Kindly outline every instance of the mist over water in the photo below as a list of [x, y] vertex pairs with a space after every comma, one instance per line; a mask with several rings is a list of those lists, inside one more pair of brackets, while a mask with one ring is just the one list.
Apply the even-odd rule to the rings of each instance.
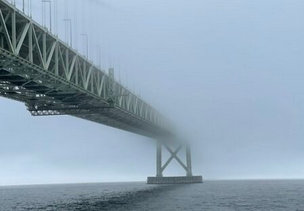
[[[193, 174], [200, 174], [209, 179], [303, 178], [304, 119], [303, 76], [304, 2], [300, 0], [290, 1], [281, 0], [257, 1], [205, 1], [195, 0], [190, 3], [182, 0], [124, 1], [120, 0], [100, 1], [69, 0], [65, 1], [58, 0], [58, 34], [60, 39], [69, 42], [69, 31], [64, 18], [72, 19], [73, 41], [73, 48], [77, 48], [81, 54], [85, 54], [86, 42], [81, 34], [87, 33], [89, 37], [90, 60], [99, 65], [97, 45], [102, 49], [101, 67], [106, 70], [110, 65], [111, 56], [117, 78], [139, 93], [151, 104], [176, 124], [179, 130], [186, 134], [193, 147]], [[1, 129], [0, 167], [0, 185], [15, 184], [55, 183], [91, 181], [138, 181], [155, 174], [155, 142], [135, 135], [70, 117], [32, 118], [21, 104], [0, 98]], [[40, 0], [33, 0], [33, 19], [42, 24], [42, 4]], [[179, 175], [185, 172], [175, 163], [164, 173], [168, 175]], [[49, 16], [47, 6], [45, 23], [48, 28]], [[16, 0], [17, 6], [21, 8], [22, 0]]]
[[[182, 0], [58, 0], [44, 1], [32, 0], [32, 10], [28, 6], [30, 1], [16, 0], [16, 6], [21, 11], [22, 3], [26, 3], [24, 12], [68, 45], [105, 71], [113, 67], [115, 71], [115, 79], [141, 97], [175, 124], [176, 129], [192, 147], [193, 175], [203, 175], [206, 180], [204, 184], [178, 185], [148, 185], [143, 182], [107, 183], [121, 181], [141, 181], [149, 175], [155, 175], [155, 140], [69, 116], [35, 118], [30, 116], [23, 104], [0, 98], [0, 211], [195, 211], [304, 211], [304, 180], [272, 180], [276, 179], [304, 178], [303, 162], [304, 158], [304, 97], [303, 93], [304, 63], [304, 0], [256, 0], [252, 1], [236, 0], [193, 0], [189, 2]], [[164, 176], [186, 175], [176, 160], [164, 171]], [[0, 24], [2, 38], [5, 23], [15, 19], [8, 16]], [[207, 179], [265, 179], [271, 180], [248, 180], [212, 181]], [[8, 185], [61, 183], [52, 185], [8, 186]], [[169, 152], [164, 152], [163, 159], [171, 159]], [[108, 182], [104, 183], [78, 183], [91, 181]], [[186, 156], [179, 152], [178, 156], [184, 161]], [[20, 37], [26, 36], [25, 30]], [[9, 33], [5, 40], [10, 40]]]

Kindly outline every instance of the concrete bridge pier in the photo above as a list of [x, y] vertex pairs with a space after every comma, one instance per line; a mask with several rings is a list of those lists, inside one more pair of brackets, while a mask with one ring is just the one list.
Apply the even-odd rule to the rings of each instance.
[[[200, 183], [204, 182], [202, 176], [193, 176], [192, 171], [191, 154], [191, 150], [189, 145], [181, 145], [174, 151], [166, 144], [165, 144], [161, 142], [157, 142], [156, 153], [156, 177], [148, 177], [147, 182], [149, 184], [174, 184], [195, 183]], [[166, 169], [173, 159], [176, 159], [177, 161], [185, 171], [186, 172], [186, 176], [184, 176], [164, 177], [163, 174], [164, 170]], [[171, 155], [167, 161], [163, 166], [162, 151], [163, 148], [165, 148], [169, 151]], [[177, 156], [178, 152], [183, 148], [185, 148], [186, 154], [186, 164]]]

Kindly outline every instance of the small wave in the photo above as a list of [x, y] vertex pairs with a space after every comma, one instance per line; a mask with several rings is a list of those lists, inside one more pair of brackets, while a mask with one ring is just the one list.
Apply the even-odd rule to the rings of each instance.
[[54, 211], [52, 210], [61, 211], [75, 211], [79, 210], [84, 211], [101, 211], [105, 210], [109, 211], [114, 210], [130, 210], [141, 202], [145, 201], [149, 198], [160, 195], [160, 194], [173, 189], [176, 186], [153, 186], [143, 190], [129, 191], [125, 192], [117, 193], [110, 197], [101, 196], [89, 197], [82, 196], [81, 198], [75, 199], [71, 202], [57, 203], [52, 204], [38, 208], [37, 210], [41, 210]]

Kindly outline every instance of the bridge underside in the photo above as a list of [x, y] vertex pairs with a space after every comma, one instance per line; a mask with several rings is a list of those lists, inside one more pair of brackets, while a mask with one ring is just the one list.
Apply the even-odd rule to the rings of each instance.
[[159, 134], [159, 130], [148, 123], [115, 106], [96, 98], [87, 93], [74, 88], [72, 84], [67, 83], [59, 77], [50, 74], [42, 72], [26, 61], [19, 60], [9, 53], [0, 49], [0, 96], [25, 103], [28, 109], [33, 116], [64, 115], [69, 115], [84, 119], [131, 132], [150, 137], [154, 137], [163, 134]]
[[19, 101], [25, 103], [32, 115], [36, 116], [55, 115], [70, 115], [138, 134], [154, 138], [166, 135], [172, 135], [171, 123], [141, 98], [116, 81], [114, 75], [114, 70], [108, 74], [103, 70], [95, 65], [77, 51], [59, 39], [59, 37], [52, 34], [47, 28], [40, 25], [31, 18], [27, 16], [7, 1], [0, 1], [0, 96]]

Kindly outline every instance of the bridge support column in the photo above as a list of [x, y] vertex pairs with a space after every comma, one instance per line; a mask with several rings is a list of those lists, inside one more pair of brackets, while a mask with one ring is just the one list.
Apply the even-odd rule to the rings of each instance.
[[[193, 176], [192, 171], [191, 154], [191, 150], [189, 145], [181, 145], [174, 150], [171, 149], [170, 146], [162, 142], [158, 142], [157, 144], [156, 151], [156, 177], [148, 177], [148, 179], [147, 183], [150, 184], [167, 184], [188, 183], [202, 183], [202, 176]], [[175, 159], [183, 168], [185, 170], [186, 176], [172, 177], [163, 177], [163, 173], [165, 169], [166, 169], [173, 159]], [[162, 163], [162, 147], [166, 148], [171, 155], [170, 157], [164, 165]], [[182, 148], [185, 148], [186, 154], [186, 166], [184, 163], [177, 155], [178, 153]]]
[[162, 177], [163, 176], [162, 171], [162, 145], [159, 141], [157, 144], [156, 156], [157, 160], [156, 158], [157, 175], [155, 176], [160, 177]]
[[192, 173], [192, 169], [191, 154], [191, 150], [189, 145], [187, 145], [186, 148], [186, 152], [187, 168], [187, 176], [189, 177], [193, 176]]

